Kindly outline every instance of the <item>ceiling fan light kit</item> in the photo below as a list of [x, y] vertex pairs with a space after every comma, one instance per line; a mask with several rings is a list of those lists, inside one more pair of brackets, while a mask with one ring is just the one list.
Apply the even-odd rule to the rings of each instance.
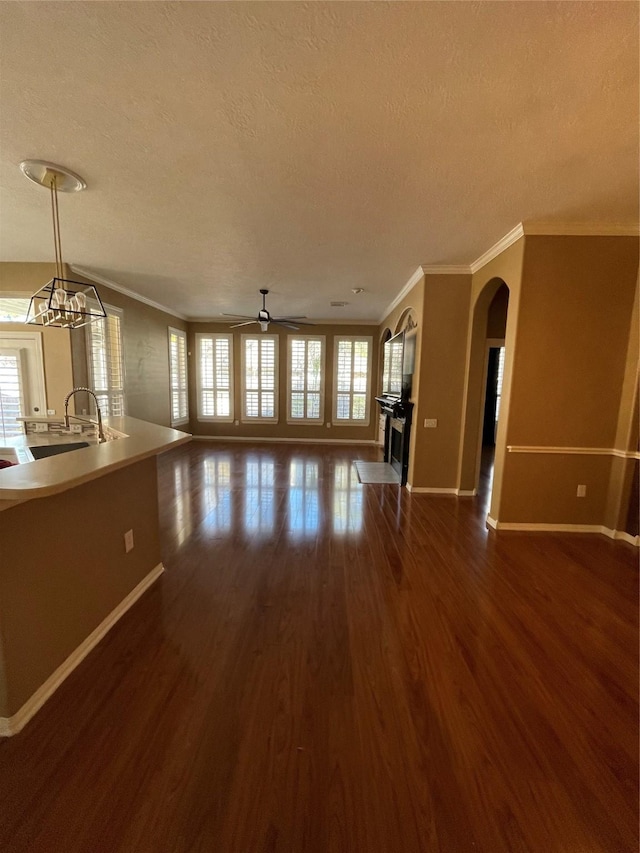
[[27, 324], [71, 329], [81, 327], [98, 319], [105, 319], [106, 312], [96, 288], [92, 285], [64, 278], [58, 204], [58, 192], [79, 192], [86, 188], [86, 182], [77, 174], [55, 164], [40, 160], [25, 160], [20, 163], [20, 168], [26, 178], [50, 190], [56, 271], [54, 278], [34, 294], [31, 298], [26, 319]]
[[301, 322], [306, 319], [304, 315], [285, 317], [272, 317], [266, 307], [266, 297], [269, 293], [269, 289], [259, 289], [262, 296], [262, 307], [258, 312], [257, 317], [253, 318], [246, 315], [224, 314], [221, 316], [232, 317], [240, 322], [231, 324], [230, 328], [237, 328], [243, 326], [254, 324], [259, 324], [262, 332], [267, 332], [271, 323], [295, 330], [298, 330], [300, 325], [314, 325], [313, 323], [305, 322]]

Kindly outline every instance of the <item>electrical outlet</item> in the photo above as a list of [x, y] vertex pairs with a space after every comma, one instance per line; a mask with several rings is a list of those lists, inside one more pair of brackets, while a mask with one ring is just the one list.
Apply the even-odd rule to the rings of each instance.
[[331, 428], [331, 422], [327, 422], [326, 424], [326, 428]]
[[128, 553], [134, 548], [134, 539], [133, 530], [131, 529], [124, 534], [124, 538], [125, 552]]
[[71, 433], [81, 433], [82, 431], [82, 425], [80, 424], [70, 424], [70, 429]]
[[56, 414], [56, 410], [54, 409], [47, 409], [47, 415], [50, 416], [55, 416]]
[[438, 423], [438, 419], [430, 419], [426, 418], [425, 420], [424, 418], [424, 427], [427, 428], [437, 428]]
[[48, 430], [48, 424], [46, 423], [40, 423], [36, 422], [35, 425], [35, 432], [47, 432]]
[[586, 485], [578, 485], [577, 488], [577, 497], [581, 497], [581, 498], [586, 496], [586, 489], [587, 489]]
[[239, 426], [239, 420], [235, 419], [237, 420], [234, 420], [234, 426]]

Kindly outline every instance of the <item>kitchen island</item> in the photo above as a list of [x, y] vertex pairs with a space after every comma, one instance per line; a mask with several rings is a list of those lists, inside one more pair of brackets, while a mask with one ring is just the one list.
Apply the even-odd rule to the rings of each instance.
[[[163, 571], [159, 542], [156, 455], [189, 441], [189, 434], [127, 417], [105, 417], [105, 428], [113, 439], [101, 444], [87, 439], [88, 447], [0, 470], [0, 735], [16, 734], [66, 677], [126, 611]], [[73, 440], [69, 437], [48, 436], [38, 433], [12, 440], [18, 448]]]

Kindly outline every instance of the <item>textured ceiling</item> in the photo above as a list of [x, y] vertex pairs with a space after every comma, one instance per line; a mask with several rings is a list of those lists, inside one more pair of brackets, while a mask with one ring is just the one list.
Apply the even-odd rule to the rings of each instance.
[[[253, 313], [259, 305], [259, 287], [271, 288], [271, 312], [305, 314], [312, 318], [377, 319], [419, 264], [461, 264], [473, 261], [521, 220], [634, 224], [638, 219], [638, 3], [608, 2], [249, 3], [1, 2], [2, 64], [0, 162], [1, 258], [20, 261], [49, 261], [53, 255], [47, 194], [21, 176], [17, 163], [27, 157], [53, 160], [82, 174], [89, 189], [60, 199], [65, 260], [100, 274], [191, 317], [211, 317], [223, 312]], [[348, 300], [346, 309], [330, 309], [329, 300]]]

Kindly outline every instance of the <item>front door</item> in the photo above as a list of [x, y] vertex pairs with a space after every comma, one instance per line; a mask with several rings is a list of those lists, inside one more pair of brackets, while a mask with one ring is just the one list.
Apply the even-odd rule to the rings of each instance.
[[0, 334], [0, 442], [23, 432], [23, 426], [15, 419], [32, 415], [42, 417], [46, 416], [46, 402], [41, 333], [36, 332], [31, 333], [13, 332]]

